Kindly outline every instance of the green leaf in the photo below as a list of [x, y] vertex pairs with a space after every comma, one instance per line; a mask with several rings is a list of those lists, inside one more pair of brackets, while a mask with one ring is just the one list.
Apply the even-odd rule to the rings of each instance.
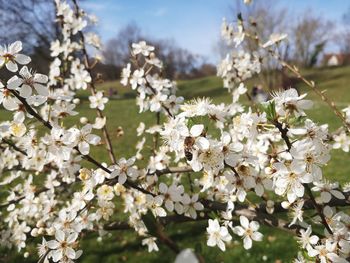
[[155, 236], [159, 235], [158, 234], [158, 225], [156, 219], [151, 211], [148, 211], [146, 214], [141, 217], [150, 235]]
[[264, 105], [264, 110], [263, 110], [266, 114], [267, 119], [272, 122], [276, 121], [277, 119], [277, 115], [275, 106], [275, 102], [274, 101], [270, 101], [269, 103]]

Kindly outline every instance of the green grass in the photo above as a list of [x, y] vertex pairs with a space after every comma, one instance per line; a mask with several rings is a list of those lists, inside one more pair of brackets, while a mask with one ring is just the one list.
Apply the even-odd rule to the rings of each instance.
[[[234, 241], [227, 247], [227, 251], [223, 253], [217, 248], [210, 248], [206, 246], [205, 228], [206, 222], [179, 224], [166, 227], [167, 233], [182, 247], [200, 247], [206, 262], [262, 262], [263, 255], [267, 257], [267, 262], [274, 262], [278, 260], [289, 262], [296, 256], [297, 246], [292, 236], [283, 232], [263, 227], [264, 242], [255, 242], [252, 249], [248, 252], [243, 249], [241, 238], [234, 237]], [[148, 125], [156, 124], [155, 115], [149, 113], [139, 114], [135, 101], [135, 92], [121, 86], [118, 81], [114, 82], [107, 82], [99, 85], [99, 89], [107, 91], [112, 88], [117, 90], [119, 99], [111, 99], [106, 108], [105, 113], [115, 152], [118, 157], [131, 157], [135, 151], [135, 145], [138, 139], [135, 130], [141, 120]], [[173, 262], [175, 255], [167, 248], [160, 244], [160, 252], [149, 254], [141, 244], [140, 238], [132, 232], [112, 232], [101, 242], [96, 241], [96, 235], [84, 238], [83, 245], [84, 253], [80, 261], [85, 263], [100, 262], [145, 262]], [[328, 91], [326, 93], [339, 107], [344, 108], [350, 101], [349, 85], [350, 81], [350, 66], [349, 67], [335, 68], [308, 70], [304, 72], [306, 77], [315, 81], [319, 89]], [[194, 80], [178, 82], [179, 94], [188, 99], [196, 97], [211, 97], [214, 102], [230, 102], [231, 99], [226, 90], [222, 88], [222, 81], [216, 77], [207, 77]], [[309, 116], [319, 124], [328, 123], [331, 131], [339, 127], [340, 122], [324, 103], [310, 90], [300, 82], [297, 86], [301, 92], [308, 92], [308, 97], [315, 100], [315, 108], [309, 112]], [[338, 180], [343, 183], [349, 180], [350, 166], [344, 165], [350, 156], [340, 151], [333, 151], [332, 158], [329, 164], [323, 170], [326, 177], [330, 179]], [[89, 104], [87, 99], [88, 93], [84, 91], [78, 94], [82, 99], [82, 104], [79, 110], [83, 116], [89, 116], [90, 122], [94, 120], [95, 112], [89, 108]], [[108, 157], [103, 146], [94, 148], [92, 155], [98, 160], [108, 162]], [[4, 254], [9, 256], [12, 262], [35, 262], [35, 252], [32, 251], [33, 257], [24, 261], [17, 253]], [[79, 117], [74, 117], [67, 120], [65, 124], [69, 126], [78, 123]], [[124, 137], [117, 137], [116, 131], [120, 125], [124, 131]], [[0, 120], [8, 119], [9, 115], [1, 110]], [[254, 79], [248, 82], [248, 88], [258, 81]]]

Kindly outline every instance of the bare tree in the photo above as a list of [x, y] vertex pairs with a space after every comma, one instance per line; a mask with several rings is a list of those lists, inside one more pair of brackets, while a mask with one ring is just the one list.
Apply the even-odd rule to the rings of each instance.
[[136, 23], [132, 22], [123, 27], [114, 38], [108, 40], [104, 47], [103, 54], [106, 64], [109, 64], [119, 66], [123, 66], [129, 61], [130, 47], [132, 43], [140, 41], [143, 37], [141, 33], [141, 29], [137, 25]]
[[347, 11], [343, 14], [342, 21], [344, 25], [344, 28], [338, 33], [336, 37], [337, 41], [336, 42], [339, 47], [341, 52], [347, 54], [349, 54], [350, 52], [350, 30], [348, 27], [348, 26], [350, 22], [350, 6]]
[[[245, 22], [253, 25], [254, 31], [258, 32], [262, 39], [267, 41], [271, 34], [276, 33], [289, 33], [290, 30], [287, 10], [277, 6], [274, 1], [265, 0], [267, 1], [257, 1], [255, 5], [250, 6], [242, 5], [240, 1], [237, 1], [235, 6], [231, 6], [230, 8], [234, 14], [239, 13], [241, 14]], [[263, 71], [259, 78], [265, 88], [271, 90], [281, 85], [281, 78], [278, 63], [275, 61], [270, 60], [268, 61], [263, 61]], [[289, 53], [290, 47], [289, 43], [283, 43], [278, 46], [280, 56], [287, 60], [289, 57]], [[258, 49], [257, 42], [247, 38], [243, 46], [252, 53]], [[222, 54], [227, 54], [227, 46], [220, 40], [215, 49]], [[233, 17], [229, 21], [237, 21], [237, 18]], [[254, 34], [254, 32], [249, 33]]]
[[45, 44], [47, 47], [56, 35], [56, 29], [54, 16], [55, 12], [54, 1], [40, 0], [15, 0], [17, 1], [0, 0], [0, 22], [4, 25], [1, 29], [0, 40], [3, 42], [10, 42], [18, 39], [34, 46], [40, 44]]
[[0, 30], [0, 43], [3, 44], [10, 43], [16, 40], [20, 40], [26, 44], [25, 46], [26, 52], [30, 53], [35, 57], [33, 67], [37, 68], [40, 71], [47, 71], [47, 64], [50, 58], [49, 53], [50, 41], [56, 37], [56, 27], [54, 21], [55, 12], [54, 1], [44, 0], [17, 0], [13, 1], [5, 0], [0, 0], [0, 24], [3, 25]]
[[103, 51], [103, 55], [105, 59], [105, 63], [108, 64], [118, 66], [124, 66], [129, 61], [130, 53], [130, 47], [132, 43], [144, 40], [155, 47], [157, 50], [159, 58], [164, 61], [164, 76], [170, 78], [184, 78], [188, 76], [193, 69], [198, 64], [199, 56], [193, 54], [189, 51], [178, 46], [174, 40], [160, 40], [144, 35], [138, 25], [134, 23], [130, 23], [120, 30], [116, 37], [112, 38], [107, 42]]
[[[251, 24], [255, 25], [256, 31], [259, 32], [260, 36], [264, 41], [268, 40], [271, 34], [276, 33], [285, 33], [289, 31], [288, 23], [288, 13], [286, 9], [280, 8], [270, 2], [272, 1], [260, 1], [258, 5], [253, 8], [248, 9], [247, 14], [246, 14]], [[281, 86], [281, 77], [279, 65], [278, 61], [268, 60], [263, 62], [263, 68], [262, 73], [260, 76], [260, 80], [267, 89], [270, 90], [276, 89], [279, 86]], [[289, 43], [281, 43], [278, 47], [278, 52], [284, 59], [288, 59], [289, 53]], [[254, 41], [247, 41], [247, 47], [251, 52], [257, 50], [257, 43]]]
[[326, 41], [330, 39], [333, 26], [334, 26], [332, 22], [323, 19], [319, 17], [314, 16], [312, 12], [308, 11], [300, 18], [293, 29], [294, 43], [294, 56], [297, 61], [303, 66], [312, 66], [315, 53], [320, 54], [325, 45]]

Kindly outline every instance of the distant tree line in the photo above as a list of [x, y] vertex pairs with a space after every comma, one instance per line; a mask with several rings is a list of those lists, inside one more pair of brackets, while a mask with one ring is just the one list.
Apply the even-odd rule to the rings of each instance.
[[103, 55], [105, 63], [109, 65], [113, 65], [119, 67], [123, 67], [129, 61], [130, 55], [130, 48], [131, 44], [144, 40], [148, 43], [156, 48], [159, 58], [165, 63], [163, 73], [165, 77], [179, 79], [192, 78], [210, 74], [215, 74], [215, 66], [205, 63], [205, 59], [201, 56], [194, 54], [188, 50], [178, 46], [174, 40], [170, 39], [158, 39], [145, 35], [137, 24], [132, 22], [128, 24], [119, 31], [118, 34], [107, 42], [103, 50]]
[[[254, 5], [248, 6], [243, 6], [240, 1], [235, 2], [236, 5], [231, 6], [232, 13], [240, 13], [245, 21], [257, 28], [257, 30], [266, 41], [272, 33], [288, 33], [288, 41], [278, 46], [279, 54], [284, 60], [297, 65], [302, 68], [313, 67], [321, 64], [325, 50], [328, 45], [339, 46], [343, 46], [347, 41], [344, 37], [334, 38], [336, 25], [320, 15], [315, 14], [312, 10], [307, 10], [301, 14], [295, 15], [295, 10], [288, 10], [279, 6], [278, 1], [268, 0], [256, 1]], [[292, 78], [286, 74], [285, 70], [275, 61], [264, 61], [263, 71], [260, 77], [261, 84], [269, 90], [280, 87], [287, 88], [294, 85], [297, 80]], [[252, 52], [258, 50], [257, 42], [252, 40], [245, 41], [245, 47]], [[218, 53], [225, 54], [227, 46], [220, 40], [217, 44]], [[237, 17], [231, 17], [231, 21], [237, 21]], [[349, 43], [346, 52], [350, 52], [350, 47]]]
[[[267, 37], [274, 32], [288, 32], [288, 43], [280, 46], [280, 54], [286, 60], [294, 63], [301, 67], [313, 67], [319, 63], [326, 47], [333, 41], [332, 45], [337, 45], [342, 53], [350, 54], [350, 30], [345, 26], [339, 30], [335, 30], [335, 24], [315, 14], [310, 10], [296, 17], [289, 11], [278, 6], [275, 1], [259, 1], [254, 5], [246, 7], [241, 6], [239, 1], [230, 9], [241, 12], [244, 18], [258, 27], [263, 36]], [[214, 65], [207, 63], [205, 58], [177, 45], [173, 39], [157, 39], [144, 33], [136, 23], [128, 23], [115, 36], [104, 43], [102, 62], [97, 64], [93, 74], [102, 73], [105, 80], [119, 78], [121, 69], [128, 60], [131, 43], [145, 40], [152, 45], [160, 52], [159, 57], [164, 63], [164, 77], [179, 79], [193, 78], [215, 74], [216, 69]], [[33, 61], [32, 67], [43, 73], [48, 73], [48, 64], [51, 58], [49, 52], [50, 42], [55, 39], [59, 30], [56, 24], [51, 22], [55, 13], [54, 1], [42, 0], [18, 0], [14, 1], [0, 0], [0, 23], [7, 26], [0, 28], [0, 43], [9, 43], [19, 39], [26, 43], [26, 51], [30, 53]], [[277, 63], [266, 62], [263, 73], [264, 79], [264, 84], [270, 88], [276, 86], [276, 82], [280, 76]], [[223, 54], [227, 51], [224, 43], [218, 42], [216, 46], [217, 54]], [[346, 26], [350, 20], [350, 9], [344, 13], [342, 20]], [[247, 40], [246, 46], [252, 51], [257, 49], [256, 43]], [[236, 17], [232, 17], [233, 22]]]
[[[105, 44], [103, 50], [103, 60], [94, 67], [94, 74], [102, 73], [104, 80], [116, 79], [120, 77], [121, 68], [127, 63], [130, 53], [129, 48], [131, 43], [145, 40], [155, 47], [161, 52], [159, 58], [166, 62], [164, 65], [164, 77], [179, 79], [192, 78], [215, 74], [216, 68], [215, 66], [205, 62], [204, 58], [189, 51], [179, 46], [172, 39], [156, 39], [142, 33], [141, 29], [136, 23], [130, 23], [125, 26], [118, 32], [116, 36], [109, 40]], [[0, 43], [4, 44], [12, 42], [16, 40], [20, 40], [26, 43], [26, 52], [31, 53], [32, 61], [32, 67], [43, 73], [48, 73], [48, 65], [51, 59], [49, 50], [51, 41], [56, 38], [58, 30], [57, 25], [50, 21], [54, 21], [55, 9], [54, 1], [42, 0], [18, 0], [14, 1], [0, 0], [0, 23], [6, 26], [1, 28], [0, 37]]]

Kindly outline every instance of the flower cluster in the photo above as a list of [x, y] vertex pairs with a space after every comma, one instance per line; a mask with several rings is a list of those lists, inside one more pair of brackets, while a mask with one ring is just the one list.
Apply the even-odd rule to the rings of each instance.
[[[131, 88], [137, 91], [138, 95], [137, 100], [137, 104], [140, 108], [140, 113], [149, 110], [152, 112], [165, 112], [169, 115], [173, 115], [177, 113], [179, 109], [179, 105], [183, 102], [183, 98], [175, 95], [177, 89], [176, 87], [176, 83], [168, 79], [164, 79], [160, 77], [161, 70], [163, 66], [160, 60], [156, 56], [154, 52], [154, 47], [149, 45], [144, 41], [133, 44], [131, 53], [132, 57], [133, 67], [129, 64], [123, 69], [121, 79], [122, 77], [121, 83], [124, 85], [130, 84]], [[132, 68], [136, 68], [133, 71]]]
[[[265, 40], [255, 37], [259, 47], [258, 52], [252, 54], [244, 50], [243, 42], [251, 36], [246, 30], [247, 26], [241, 17], [236, 26], [223, 21], [222, 36], [235, 49], [218, 65], [218, 74], [223, 80], [223, 86], [231, 91], [232, 102], [216, 104], [209, 98], [187, 100], [177, 95], [175, 82], [161, 77], [162, 62], [155, 55], [155, 48], [142, 41], [131, 45], [131, 62], [123, 69], [121, 82], [137, 92], [136, 102], [142, 112], [148, 111], [154, 114], [156, 125], [139, 124], [135, 132], [141, 137], [132, 156], [115, 156], [103, 112], [109, 100], [96, 88], [86, 44], [99, 49], [101, 43], [95, 34], [82, 32], [97, 19], [82, 11], [76, 1], [56, 0], [57, 20], [63, 35], [51, 45], [52, 61], [48, 77], [28, 68], [29, 57], [20, 53], [23, 45], [18, 41], [0, 49], [0, 69], [12, 75], [0, 83], [0, 104], [12, 114], [9, 119], [0, 123], [0, 184], [7, 187], [1, 193], [0, 245], [28, 253], [31, 243], [39, 241], [38, 252], [41, 261], [74, 262], [82, 255], [81, 237], [95, 232], [101, 241], [110, 230], [133, 229], [142, 239], [142, 245], [147, 246], [149, 252], [159, 250], [162, 244], [178, 252], [177, 244], [167, 235], [165, 225], [175, 222], [180, 223], [203, 220], [207, 221], [207, 245], [226, 251], [233, 241], [243, 239], [243, 248], [248, 249], [264, 239], [260, 225], [279, 228], [295, 234], [306, 259], [300, 255], [297, 262], [308, 260], [323, 262], [346, 262], [350, 255], [350, 217], [346, 209], [337, 208], [348, 205], [349, 187], [324, 176], [323, 169], [330, 160], [334, 148], [349, 152], [350, 140], [348, 127], [350, 112], [349, 108], [337, 113], [344, 121], [345, 126], [332, 133], [327, 126], [315, 123], [307, 114], [313, 105], [306, 94], [300, 94], [293, 88], [272, 93], [270, 101], [257, 105], [244, 105], [239, 102], [240, 96], [248, 91], [249, 87], [245, 81], [262, 70], [262, 53], [267, 60], [274, 47], [287, 37], [283, 34], [274, 34]], [[95, 121], [89, 116], [81, 116], [80, 123], [68, 126], [70, 116], [78, 115], [80, 99], [76, 97], [76, 90], [88, 89], [92, 92], [89, 98], [90, 108], [97, 111]], [[99, 155], [95, 158], [91, 154], [96, 147], [102, 153], [104, 145], [110, 160], [102, 162]], [[101, 128], [103, 138], [95, 134]], [[124, 134], [120, 126], [117, 134]], [[271, 54], [273, 59], [279, 56]]]

